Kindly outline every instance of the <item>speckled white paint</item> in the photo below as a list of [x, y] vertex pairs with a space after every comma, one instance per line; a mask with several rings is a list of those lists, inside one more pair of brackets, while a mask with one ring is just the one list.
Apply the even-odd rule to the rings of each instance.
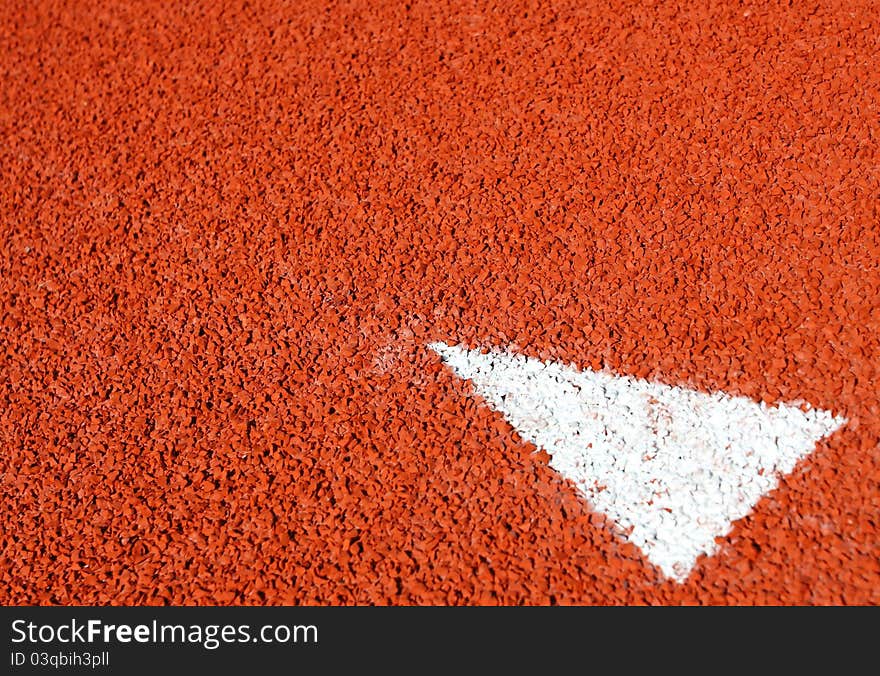
[[770, 406], [742, 397], [699, 391], [541, 361], [502, 351], [481, 352], [434, 342], [430, 346], [459, 377], [472, 381], [475, 392], [506, 417], [521, 436], [551, 454], [551, 467], [576, 484], [596, 510], [607, 514], [666, 576], [684, 582], [701, 554], [711, 555], [716, 549], [715, 538], [728, 534], [734, 521], [747, 515], [762, 496], [777, 486], [779, 475], [790, 472], [797, 462], [813, 450], [817, 441], [838, 429], [847, 421], [826, 411], [781, 404]]

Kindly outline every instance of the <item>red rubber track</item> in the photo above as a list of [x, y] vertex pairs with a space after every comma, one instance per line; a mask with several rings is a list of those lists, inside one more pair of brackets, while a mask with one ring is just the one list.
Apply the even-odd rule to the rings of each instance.
[[[875, 1], [807, 2], [463, 1], [50, 2], [6, 0], [0, 8], [0, 593], [6, 604], [617, 604], [621, 603], [824, 604], [880, 602], [880, 149], [880, 8]], [[806, 401], [851, 421], [797, 466], [681, 585], [665, 579], [560, 477], [425, 346], [435, 340], [472, 346], [515, 345], [525, 354], [768, 401]]]

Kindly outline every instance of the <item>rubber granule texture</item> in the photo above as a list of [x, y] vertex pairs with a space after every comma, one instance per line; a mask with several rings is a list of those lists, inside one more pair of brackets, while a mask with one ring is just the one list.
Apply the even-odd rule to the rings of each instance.
[[[880, 602], [880, 150], [880, 16], [876, 2], [755, 2], [413, 1], [45, 2], [6, 0], [0, 11], [0, 601], [7, 604], [620, 604], [625, 603], [824, 604]], [[512, 346], [529, 356], [771, 402], [802, 401], [848, 419], [722, 539], [717, 556], [701, 558], [684, 584], [666, 579], [495, 413], [425, 347], [433, 341], [477, 347]]]

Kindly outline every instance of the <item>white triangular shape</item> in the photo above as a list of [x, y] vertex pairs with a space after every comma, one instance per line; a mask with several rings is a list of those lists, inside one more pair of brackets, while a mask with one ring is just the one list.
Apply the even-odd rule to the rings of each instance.
[[791, 472], [797, 462], [813, 450], [817, 441], [838, 429], [847, 421], [826, 411], [783, 404], [768, 406], [745, 397], [699, 391], [553, 363], [501, 351], [482, 352], [436, 342], [430, 346], [458, 376], [471, 381], [476, 392], [505, 417], [523, 438], [546, 450], [552, 457], [549, 465], [576, 484], [596, 510], [608, 515], [666, 576], [684, 582], [700, 554], [715, 552], [715, 538], [728, 534], [734, 521], [747, 515], [762, 496], [777, 486], [779, 475]]

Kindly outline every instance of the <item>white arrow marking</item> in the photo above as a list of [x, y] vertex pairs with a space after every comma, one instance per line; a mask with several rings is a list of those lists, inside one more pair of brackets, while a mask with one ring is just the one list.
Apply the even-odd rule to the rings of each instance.
[[689, 389], [586, 370], [499, 351], [483, 352], [437, 343], [429, 345], [460, 378], [471, 380], [475, 391], [506, 418], [523, 438], [546, 450], [552, 457], [550, 466], [575, 483], [595, 509], [608, 515], [665, 575], [683, 583], [702, 552], [711, 555], [716, 549], [715, 538], [727, 535], [735, 521], [747, 515], [762, 496], [776, 487], [780, 475], [791, 472], [797, 462], [813, 450], [817, 441], [838, 429], [847, 421], [824, 410], [800, 408], [782, 403], [772, 406], [724, 393], [709, 394]]

